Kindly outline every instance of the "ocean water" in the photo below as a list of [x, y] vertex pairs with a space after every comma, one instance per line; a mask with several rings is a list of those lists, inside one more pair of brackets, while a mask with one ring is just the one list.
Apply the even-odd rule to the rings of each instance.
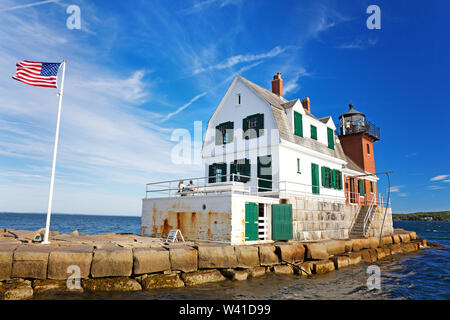
[[[187, 288], [167, 289], [130, 293], [62, 294], [36, 295], [33, 299], [183, 299], [273, 299], [277, 300], [294, 299], [450, 299], [450, 222], [426, 221], [394, 221], [395, 228], [401, 228], [411, 231], [416, 231], [419, 237], [442, 245], [443, 249], [428, 248], [415, 253], [394, 256], [375, 263], [380, 269], [380, 289], [369, 290], [367, 286], [369, 264], [365, 263], [311, 278], [302, 278], [297, 276], [268, 274], [263, 277], [240, 282], [227, 281]], [[67, 233], [77, 229], [80, 233], [95, 234], [110, 232], [138, 234], [140, 229], [140, 217], [70, 215], [54, 214], [52, 218], [51, 230]], [[0, 213], [0, 228], [9, 228], [31, 230], [36, 230], [45, 226], [45, 214], [22, 214]]]

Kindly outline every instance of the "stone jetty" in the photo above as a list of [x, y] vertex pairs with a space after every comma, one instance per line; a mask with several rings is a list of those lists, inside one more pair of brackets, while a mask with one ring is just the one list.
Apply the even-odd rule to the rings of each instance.
[[166, 243], [162, 238], [152, 238], [129, 234], [80, 235], [76, 232], [65, 234], [52, 233], [49, 246], [38, 243], [42, 238], [42, 231], [20, 231], [8, 229], [0, 229], [0, 299], [28, 299], [35, 295], [52, 291], [79, 292], [114, 291], [126, 292], [162, 288], [177, 288], [227, 280], [240, 281], [264, 275], [269, 272], [280, 274], [294, 274], [308, 277], [326, 273], [363, 262], [372, 263], [394, 254], [401, 254], [416, 251], [427, 246], [426, 239], [418, 239], [415, 232], [396, 229], [394, 235], [377, 238], [361, 238], [342, 240], [330, 240], [318, 242], [301, 242], [293, 241], [254, 245], [240, 246], [202, 242], [190, 242]]

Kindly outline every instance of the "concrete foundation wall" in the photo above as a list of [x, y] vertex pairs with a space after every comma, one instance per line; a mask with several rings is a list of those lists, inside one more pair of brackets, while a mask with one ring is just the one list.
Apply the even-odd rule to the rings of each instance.
[[383, 236], [390, 235], [394, 234], [393, 233], [392, 208], [388, 208], [388, 209], [380, 207], [376, 207], [376, 210], [373, 217], [372, 222], [368, 231], [367, 236], [372, 237], [379, 237], [380, 235], [381, 226], [383, 222], [383, 219], [386, 212], [386, 216], [383, 227]]
[[[228, 243], [235, 245], [260, 243], [271, 239], [271, 224], [272, 218], [271, 205], [281, 201], [277, 198], [232, 194], [225, 195], [163, 198], [143, 200], [142, 223], [142, 235], [154, 237], [166, 237], [171, 229], [180, 229], [186, 240], [204, 240]], [[311, 241], [337, 239], [348, 239], [353, 224], [362, 206], [339, 202], [321, 201], [296, 197], [288, 197], [293, 209], [293, 234], [294, 240], [303, 241]], [[245, 202], [265, 203], [268, 228], [267, 239], [249, 242], [245, 240]], [[367, 236], [378, 237], [385, 212], [385, 208], [375, 207], [375, 212]], [[383, 235], [389, 235], [393, 234], [392, 211], [388, 209], [384, 225]]]
[[[293, 234], [295, 240], [306, 241], [337, 239], [345, 239], [349, 238], [350, 231], [357, 216], [361, 208], [359, 205], [310, 200], [300, 199], [293, 197], [288, 200], [293, 206]], [[373, 219], [368, 231], [367, 236], [379, 237], [380, 230], [385, 212], [385, 208], [375, 207], [375, 211]], [[393, 233], [392, 210], [388, 208], [383, 229], [383, 235], [390, 235]]]
[[205, 197], [199, 196], [192, 197], [188, 196], [184, 197], [160, 198], [154, 199], [143, 199], [143, 207], [141, 221], [141, 231], [142, 235], [154, 237], [166, 237], [171, 229], [180, 229], [185, 239], [190, 240], [204, 240], [230, 242], [232, 230], [231, 225], [231, 195], [206, 196]]

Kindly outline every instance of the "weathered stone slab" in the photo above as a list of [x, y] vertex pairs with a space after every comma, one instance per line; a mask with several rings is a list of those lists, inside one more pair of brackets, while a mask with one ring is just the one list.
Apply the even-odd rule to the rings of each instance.
[[48, 279], [58, 280], [62, 280], [66, 279], [73, 274], [74, 271], [72, 266], [77, 266], [80, 270], [80, 278], [85, 278], [89, 277], [93, 253], [93, 246], [70, 246], [60, 247], [50, 252], [48, 264]]
[[307, 277], [308, 275], [309, 277], [312, 273], [312, 263], [308, 261], [306, 261], [296, 265], [299, 267], [294, 269], [296, 274]]
[[259, 251], [260, 265], [263, 266], [269, 266], [277, 264], [281, 263], [280, 262], [278, 255], [276, 254], [276, 250], [275, 246], [265, 245], [261, 245], [263, 246], [259, 246]]
[[413, 243], [405, 243], [401, 245], [401, 248], [404, 253], [408, 253], [413, 252], [418, 250], [417, 245]]
[[164, 248], [133, 248], [133, 273], [137, 275], [165, 271], [170, 270], [171, 266], [169, 255], [169, 251]]
[[248, 269], [247, 272], [248, 272], [250, 277], [259, 277], [265, 275], [266, 272], [266, 268], [264, 267], [253, 267], [255, 268]]
[[322, 274], [330, 272], [334, 270], [335, 270], [334, 264], [333, 261], [329, 260], [322, 260], [320, 261], [314, 261], [312, 262], [313, 268], [313, 273], [316, 274]]
[[379, 246], [380, 242], [378, 237], [370, 237], [368, 238], [369, 242], [369, 248], [371, 249], [375, 249]]
[[360, 263], [362, 260], [362, 256], [360, 252], [350, 252], [352, 253], [348, 253], [347, 255], [349, 259], [349, 265], [352, 265]]
[[386, 257], [386, 253], [384, 248], [376, 248], [375, 250], [377, 255], [377, 259], [380, 260]]
[[294, 243], [290, 244], [286, 244], [276, 245], [276, 252], [283, 262], [295, 263], [298, 262], [303, 261], [305, 256], [305, 249], [303, 245], [299, 243]]
[[237, 268], [237, 260], [234, 248], [231, 246], [198, 246], [199, 269], [229, 268]]
[[6, 283], [0, 284], [0, 300], [22, 300], [31, 298], [33, 295], [33, 290], [31, 286], [31, 281], [19, 279], [11, 280]]
[[377, 261], [377, 255], [375, 249], [365, 249], [361, 251], [361, 256], [363, 261], [366, 262], [371, 263]]
[[180, 279], [179, 275], [174, 273], [175, 274], [156, 274], [147, 276], [142, 279], [141, 283], [144, 290], [150, 290], [160, 288], [177, 288], [184, 287], [184, 282]]
[[252, 268], [258, 266], [259, 266], [259, 254], [258, 247], [254, 246], [236, 246], [234, 247], [237, 260], [237, 267], [242, 268]]
[[353, 240], [351, 239], [347, 240], [344, 241], [345, 245], [345, 252], [352, 252], [353, 250]]
[[141, 286], [136, 280], [126, 277], [117, 277], [113, 278], [106, 278], [86, 279], [82, 279], [82, 286], [85, 291], [92, 291], [90, 292], [99, 291], [109, 291], [126, 292], [143, 290]]
[[333, 261], [335, 268], [336, 269], [340, 269], [346, 267], [348, 267], [349, 263], [349, 257], [347, 256], [335, 256], [331, 257], [331, 259]]
[[227, 278], [231, 280], [242, 281], [247, 280], [249, 273], [246, 271], [242, 270], [228, 269], [224, 269], [223, 271], [222, 269], [222, 274]]
[[197, 250], [191, 247], [185, 246], [181, 246], [179, 247], [170, 247], [169, 252], [171, 267], [172, 270], [177, 270], [185, 272], [192, 272], [198, 270], [198, 254]]
[[393, 235], [392, 237], [394, 245], [395, 244], [400, 243], [401, 241], [399, 235]]
[[15, 247], [9, 247], [3, 246], [1, 247], [0, 248], [0, 281], [5, 280], [9, 280], [11, 277], [13, 254]]
[[15, 249], [13, 256], [13, 263], [12, 268], [11, 277], [16, 278], [46, 279], [47, 275], [48, 258], [50, 251], [55, 248], [50, 246], [36, 245], [20, 245]]
[[193, 286], [206, 283], [213, 282], [223, 281], [227, 279], [217, 270], [215, 269], [211, 270], [201, 270], [189, 273], [183, 273], [181, 276], [186, 286]]
[[385, 236], [381, 238], [381, 245], [388, 245], [393, 243], [393, 239], [392, 236]]
[[50, 292], [82, 292], [84, 291], [82, 287], [81, 286], [81, 281], [79, 288], [73, 289], [69, 289], [67, 285], [67, 280], [34, 280], [33, 283], [34, 294], [38, 294]]
[[390, 248], [391, 252], [391, 254], [396, 254], [401, 253], [403, 252], [401, 248], [401, 245], [398, 243], [393, 244]]
[[306, 258], [311, 260], [325, 260], [329, 258], [329, 255], [326, 246], [325, 246], [321, 243], [307, 243], [306, 245], [305, 243], [306, 251]]
[[294, 274], [294, 271], [292, 267], [288, 265], [277, 265], [273, 266], [273, 272], [277, 274]]
[[96, 278], [103, 277], [117, 277], [124, 276], [126, 277], [132, 275], [133, 261], [133, 255], [132, 250], [128, 248], [112, 247], [105, 247], [101, 249], [96, 249], [94, 252], [91, 269], [91, 273], [92, 277]]
[[335, 255], [342, 254], [346, 252], [345, 243], [345, 241], [339, 240], [332, 240], [324, 242], [324, 244], [326, 247], [327, 253], [330, 255]]
[[410, 235], [408, 234], [400, 234], [397, 236], [399, 236], [402, 243], [405, 243], [410, 242], [411, 238], [410, 240]]
[[420, 245], [423, 247], [427, 247], [428, 246], [427, 241], [426, 239], [420, 239]]

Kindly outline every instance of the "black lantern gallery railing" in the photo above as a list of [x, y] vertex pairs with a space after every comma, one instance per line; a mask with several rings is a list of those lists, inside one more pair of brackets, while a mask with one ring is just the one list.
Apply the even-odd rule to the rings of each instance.
[[366, 132], [368, 133], [378, 140], [380, 140], [380, 128], [379, 128], [373, 124], [368, 121], [362, 121], [356, 122], [356, 121], [349, 125], [350, 126], [342, 127], [340, 129], [341, 131], [341, 135], [346, 135], [360, 133]]

